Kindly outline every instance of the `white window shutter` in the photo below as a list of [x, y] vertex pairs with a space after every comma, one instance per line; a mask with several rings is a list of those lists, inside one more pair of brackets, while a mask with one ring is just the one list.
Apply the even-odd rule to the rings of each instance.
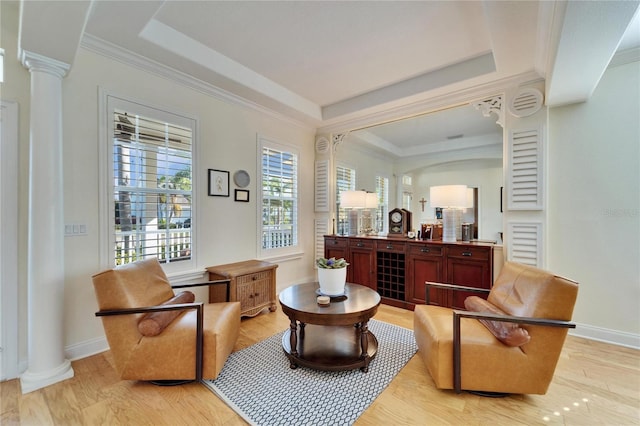
[[542, 267], [542, 224], [539, 222], [509, 222], [508, 227], [509, 235], [511, 236], [508, 248], [508, 260], [511, 261], [534, 266], [539, 268]]
[[328, 234], [328, 222], [325, 220], [314, 220], [315, 240], [315, 259], [317, 259], [324, 256], [324, 236]]
[[317, 160], [315, 163], [315, 212], [329, 212], [329, 169], [329, 160]]
[[508, 158], [508, 180], [509, 190], [506, 207], [510, 210], [543, 210], [543, 136], [540, 128], [512, 130], [509, 135]]

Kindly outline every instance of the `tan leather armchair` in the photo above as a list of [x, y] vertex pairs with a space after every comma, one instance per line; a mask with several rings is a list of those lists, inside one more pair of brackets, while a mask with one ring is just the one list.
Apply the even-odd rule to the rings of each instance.
[[[484, 393], [545, 394], [552, 379], [568, 329], [576, 326], [570, 322], [578, 290], [577, 283], [530, 266], [508, 262], [503, 267], [492, 289], [488, 290], [427, 282], [427, 295], [430, 287], [489, 293], [486, 302], [502, 311], [502, 314], [452, 310], [444, 307], [428, 305], [416, 306], [414, 314], [414, 331], [419, 353], [431, 375], [437, 388], [474, 391]], [[523, 328], [528, 341], [520, 346], [509, 346], [501, 341], [479, 320], [500, 319], [497, 324]]]
[[[117, 371], [122, 379], [150, 381], [162, 384], [216, 378], [222, 369], [238, 338], [240, 322], [240, 306], [238, 302], [231, 302], [207, 304], [199, 303], [179, 303], [185, 299], [179, 295], [174, 298], [173, 288], [196, 286], [190, 284], [172, 288], [158, 260], [154, 258], [124, 265], [96, 274], [92, 278], [99, 309], [96, 315], [101, 318]], [[150, 333], [147, 328], [141, 327], [142, 321], [150, 315], [157, 315], [152, 319], [167, 323]], [[228, 285], [230, 280], [219, 280], [201, 285]], [[167, 314], [177, 316], [173, 319], [165, 319]]]

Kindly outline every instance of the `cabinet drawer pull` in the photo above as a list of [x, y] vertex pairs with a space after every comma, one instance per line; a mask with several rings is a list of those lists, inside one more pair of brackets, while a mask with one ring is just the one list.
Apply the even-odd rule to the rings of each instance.
[[338, 242], [337, 240], [333, 240], [333, 243], [334, 245], [339, 243]]
[[428, 248], [424, 248], [424, 247], [419, 250], [423, 253], [429, 253], [430, 251], [430, 249]]
[[365, 245], [361, 242], [359, 242], [355, 245], [358, 247], [362, 247]]
[[466, 251], [468, 252], [462, 252], [462, 256], [472, 257], [470, 256], [472, 256], [472, 252]]
[[389, 244], [385, 247], [388, 249], [393, 249], [393, 246], [390, 244]]
[[253, 277], [252, 275], [252, 280], [254, 281], [258, 279], [258, 277], [254, 275]]

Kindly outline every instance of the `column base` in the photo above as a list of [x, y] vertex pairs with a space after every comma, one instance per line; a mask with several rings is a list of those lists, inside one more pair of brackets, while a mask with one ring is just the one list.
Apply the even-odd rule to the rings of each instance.
[[20, 376], [22, 395], [56, 383], [74, 377], [74, 373], [69, 360], [65, 360], [61, 365], [51, 370], [41, 373], [32, 373], [28, 370]]

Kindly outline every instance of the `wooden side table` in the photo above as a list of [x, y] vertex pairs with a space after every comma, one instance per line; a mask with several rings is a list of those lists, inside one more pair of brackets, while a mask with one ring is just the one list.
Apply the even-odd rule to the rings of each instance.
[[[272, 313], [277, 309], [276, 300], [276, 272], [277, 264], [255, 260], [248, 260], [240, 262], [210, 267], [206, 268], [210, 280], [230, 279], [230, 301], [239, 301], [241, 305], [241, 316], [255, 316], [267, 307]], [[224, 301], [226, 296], [223, 289], [211, 287], [209, 294], [209, 303]]]

